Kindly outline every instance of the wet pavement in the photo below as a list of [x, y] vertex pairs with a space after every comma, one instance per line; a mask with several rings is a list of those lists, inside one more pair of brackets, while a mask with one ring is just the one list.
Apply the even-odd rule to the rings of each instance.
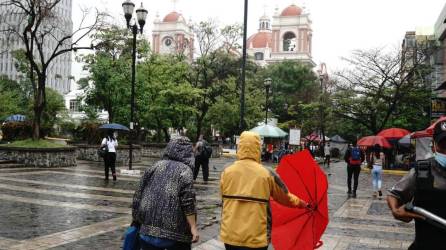
[[[135, 189], [139, 181], [139, 177], [118, 175], [118, 182], [103, 181], [103, 168], [101, 164], [83, 161], [79, 161], [77, 167], [57, 169], [13, 168], [0, 168], [0, 232], [0, 249], [121, 249], [123, 233], [130, 223], [131, 201]], [[413, 237], [413, 223], [407, 224], [398, 222], [393, 219], [384, 200], [372, 198], [371, 177], [369, 173], [361, 173], [358, 199], [348, 199], [346, 192], [346, 167], [344, 163], [333, 163], [329, 171], [329, 203], [330, 223], [323, 238], [324, 244], [322, 249], [407, 249]], [[223, 157], [224, 158], [210, 160], [210, 183], [204, 186], [200, 175], [196, 185], [201, 241], [193, 247], [200, 250], [224, 249], [222, 243], [218, 241], [219, 220], [221, 211], [218, 186], [218, 179], [221, 171], [235, 159]], [[383, 187], [388, 188], [401, 176], [383, 175]], [[145, 159], [143, 163], [137, 164], [136, 169], [142, 169], [156, 159]]]

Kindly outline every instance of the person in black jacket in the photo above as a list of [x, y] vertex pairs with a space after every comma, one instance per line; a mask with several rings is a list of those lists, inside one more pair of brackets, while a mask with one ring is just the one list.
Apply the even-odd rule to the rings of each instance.
[[415, 219], [415, 240], [409, 248], [409, 250], [420, 250], [443, 249], [446, 245], [445, 229], [431, 224], [420, 215], [405, 210], [405, 204], [413, 202], [413, 205], [424, 209], [446, 220], [446, 125], [446, 121], [440, 121], [434, 127], [433, 137], [435, 156], [426, 160], [422, 160], [418, 161], [415, 168], [413, 169], [389, 190], [387, 201], [393, 215], [396, 219], [407, 223]]
[[[361, 165], [362, 163], [365, 159], [365, 155], [363, 151], [358, 147], [357, 146], [355, 141], [354, 144], [349, 146], [344, 156], [344, 160], [347, 164], [347, 174], [348, 172], [347, 179], [348, 190], [347, 192], [348, 196], [350, 197], [356, 198], [357, 194], [356, 193], [358, 186], [358, 180], [361, 169]], [[354, 178], [353, 191], [352, 189], [351, 180], [353, 176], [353, 180]], [[358, 157], [358, 153], [359, 151], [359, 155]]]

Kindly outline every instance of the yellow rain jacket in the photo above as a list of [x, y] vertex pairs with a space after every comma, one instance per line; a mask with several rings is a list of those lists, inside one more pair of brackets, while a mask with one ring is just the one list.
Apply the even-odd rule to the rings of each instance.
[[272, 171], [262, 166], [260, 162], [261, 152], [260, 138], [257, 133], [249, 132], [243, 132], [241, 136], [237, 154], [238, 159], [235, 163], [224, 170], [221, 176], [220, 185], [223, 203], [221, 226], [220, 236], [222, 241], [227, 244], [252, 248], [260, 248], [269, 245], [271, 237], [271, 213], [269, 203], [270, 196], [276, 201], [286, 206], [295, 207], [300, 204], [300, 199], [288, 192], [287, 188], [279, 177]]

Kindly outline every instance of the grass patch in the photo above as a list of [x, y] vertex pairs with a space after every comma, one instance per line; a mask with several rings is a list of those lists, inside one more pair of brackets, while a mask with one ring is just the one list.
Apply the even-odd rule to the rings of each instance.
[[26, 140], [15, 141], [9, 144], [3, 144], [2, 146], [12, 147], [29, 148], [63, 148], [68, 146], [63, 145], [53, 142], [46, 140], [36, 140], [28, 139]]

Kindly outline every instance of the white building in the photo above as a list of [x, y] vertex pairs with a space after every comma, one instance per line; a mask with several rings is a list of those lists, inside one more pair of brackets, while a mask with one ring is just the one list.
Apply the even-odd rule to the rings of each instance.
[[[57, 91], [62, 95], [70, 92], [71, 70], [72, 61], [71, 57], [71, 53], [65, 53], [54, 60], [49, 67], [48, 73], [47, 86]], [[27, 77], [16, 71], [15, 64], [16, 63], [11, 53], [13, 51], [24, 48], [24, 44], [20, 40], [15, 37], [10, 37], [5, 33], [0, 33], [0, 75], [5, 75], [14, 80], [19, 80]], [[59, 24], [58, 30], [51, 33], [58, 39], [68, 34], [71, 34], [73, 30], [72, 15], [72, 0], [63, 0], [55, 7], [55, 11], [57, 18], [51, 21]], [[25, 18], [23, 15], [17, 14], [12, 6], [0, 6], [0, 28], [11, 26], [23, 26]], [[56, 39], [50, 39], [49, 36], [46, 40], [47, 42], [44, 46], [44, 57], [48, 58], [57, 45]], [[71, 38], [66, 42], [71, 44]]]
[[[80, 101], [80, 97], [82, 97], [84, 93], [84, 91], [78, 89], [76, 84], [73, 83], [72, 91], [71, 91], [65, 95], [64, 96], [65, 106], [69, 112], [69, 117], [73, 120], [77, 122], [81, 121], [81, 120], [86, 118], [86, 116], [85, 112], [80, 111], [80, 107], [82, 103]], [[106, 111], [102, 110], [103, 111], [98, 111], [98, 119], [105, 122], [108, 121], [108, 114]]]
[[312, 58], [312, 22], [310, 19], [309, 14], [304, 12], [301, 8], [293, 4], [287, 7], [280, 13], [277, 8], [273, 17], [272, 24], [270, 18], [264, 14], [259, 21], [259, 29], [257, 33], [249, 37], [247, 43], [247, 54], [251, 57], [260, 65], [264, 66], [268, 64], [284, 60], [295, 60], [300, 61], [312, 67], [316, 65]]

